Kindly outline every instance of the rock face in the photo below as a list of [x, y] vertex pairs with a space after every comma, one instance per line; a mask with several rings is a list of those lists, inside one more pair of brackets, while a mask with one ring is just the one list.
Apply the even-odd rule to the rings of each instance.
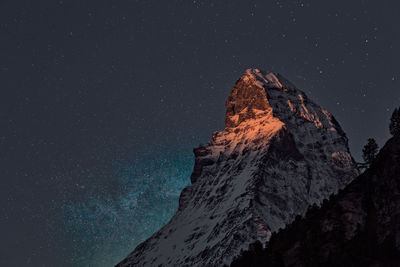
[[169, 223], [138, 247], [117, 266], [218, 266], [228, 263], [243, 249], [256, 240], [267, 241], [271, 234], [293, 221], [296, 215], [305, 213], [310, 205], [321, 202], [330, 195], [346, 185], [358, 175], [355, 163], [349, 152], [346, 136], [339, 125], [330, 113], [310, 100], [307, 96], [279, 74], [262, 72], [257, 69], [249, 69], [235, 84], [226, 102], [226, 125], [223, 131], [214, 133], [209, 143], [194, 149], [195, 164], [191, 179], [192, 185], [182, 191], [179, 202], [179, 210]]
[[400, 135], [388, 141], [379, 154], [376, 160], [369, 169], [357, 178], [341, 192], [324, 203], [321, 208], [313, 208], [309, 211], [304, 219], [297, 220], [282, 231], [272, 237], [266, 250], [259, 244], [250, 245], [251, 250], [246, 252], [232, 263], [233, 267], [242, 266], [328, 266], [400, 266]]

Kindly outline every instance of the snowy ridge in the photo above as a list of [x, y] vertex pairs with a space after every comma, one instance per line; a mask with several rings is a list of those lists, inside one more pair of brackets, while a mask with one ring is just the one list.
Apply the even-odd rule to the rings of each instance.
[[178, 211], [168, 224], [136, 248], [119, 266], [219, 266], [230, 262], [240, 251], [256, 240], [267, 241], [272, 233], [292, 221], [297, 214], [304, 214], [307, 208], [314, 203], [320, 203], [331, 194], [348, 184], [358, 174], [354, 161], [349, 152], [346, 136], [332, 115], [327, 111], [313, 102], [301, 91], [279, 74], [263, 72], [257, 69], [249, 69], [236, 83], [226, 102], [226, 126], [223, 131], [214, 133], [209, 143], [195, 149], [195, 165], [191, 178], [192, 184], [181, 192]]

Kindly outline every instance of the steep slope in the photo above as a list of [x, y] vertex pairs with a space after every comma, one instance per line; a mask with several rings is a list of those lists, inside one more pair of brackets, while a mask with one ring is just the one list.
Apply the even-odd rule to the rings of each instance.
[[307, 212], [305, 219], [297, 220], [282, 231], [272, 237], [267, 249], [263, 250], [261, 246], [256, 244], [252, 245], [252, 249], [233, 262], [231, 266], [347, 266], [400, 266], [400, 135], [388, 141], [379, 154], [375, 162], [370, 168], [336, 196], [325, 202], [321, 208], [314, 208]]
[[179, 202], [179, 210], [169, 223], [133, 251], [119, 266], [216, 266], [230, 262], [239, 251], [255, 240], [267, 241], [271, 234], [292, 221], [297, 214], [304, 214], [308, 206], [321, 201], [347, 184], [358, 174], [355, 165], [349, 152], [346, 136], [331, 114], [313, 102], [301, 91], [279, 74], [261, 72], [257, 69], [249, 69], [235, 84], [226, 102], [225, 130], [213, 134], [212, 139], [207, 145], [194, 149], [195, 164], [191, 179], [192, 185], [182, 191]]

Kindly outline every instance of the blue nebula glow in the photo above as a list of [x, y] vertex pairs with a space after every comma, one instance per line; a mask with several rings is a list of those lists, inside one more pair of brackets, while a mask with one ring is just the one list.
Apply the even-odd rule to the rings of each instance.
[[190, 183], [190, 175], [193, 165], [193, 158], [192, 153], [182, 153], [171, 155], [163, 155], [156, 158], [142, 158], [133, 160], [127, 167], [119, 167], [112, 179], [118, 182], [118, 194], [90, 195], [86, 201], [80, 202], [67, 202], [62, 208], [66, 230], [72, 240], [74, 253], [70, 264], [74, 266], [113, 266], [125, 257], [140, 243], [149, 237], [169, 221], [176, 211], [178, 206], [178, 200], [181, 190]]

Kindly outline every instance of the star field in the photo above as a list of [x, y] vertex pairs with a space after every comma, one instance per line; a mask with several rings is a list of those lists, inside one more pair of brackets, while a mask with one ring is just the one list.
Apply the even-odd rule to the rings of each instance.
[[212, 133], [224, 127], [224, 103], [234, 83], [247, 68], [253, 67], [281, 73], [334, 115], [348, 135], [352, 154], [360, 161], [361, 149], [368, 137], [374, 137], [380, 145], [389, 137], [388, 122], [392, 111], [400, 102], [400, 31], [400, 4], [396, 1], [256, 1], [136, 1], [130, 0], [112, 1], [5, 1], [0, 2], [0, 88], [2, 93], [0, 108], [0, 135], [2, 176], [0, 187], [1, 209], [0, 232], [3, 241], [0, 248], [0, 265], [21, 266], [107, 266], [113, 265], [166, 222], [176, 210], [180, 190], [190, 183], [189, 177], [193, 167], [192, 148], [210, 140]]

